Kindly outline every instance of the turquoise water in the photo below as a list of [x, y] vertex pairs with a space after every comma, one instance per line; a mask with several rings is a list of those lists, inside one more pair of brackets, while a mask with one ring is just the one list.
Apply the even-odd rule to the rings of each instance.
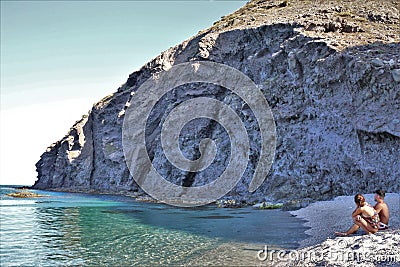
[[[276, 210], [255, 210], [250, 208], [234, 209], [219, 209], [213, 206], [193, 208], [178, 208], [160, 204], [135, 202], [131, 198], [107, 195], [94, 195], [31, 190], [48, 197], [29, 199], [17, 199], [4, 195], [16, 190], [12, 188], [1, 186], [0, 229], [1, 239], [0, 246], [1, 266], [60, 266], [71, 265], [104, 266], [139, 265], [144, 266], [167, 265], [183, 265], [189, 262], [195, 262], [200, 265], [207, 262], [196, 261], [196, 257], [209, 262], [218, 247], [225, 244], [232, 246], [251, 246], [254, 251], [245, 251], [256, 257], [256, 248], [262, 249], [265, 243], [289, 249], [297, 247], [297, 242], [305, 238], [303, 222], [293, 217], [289, 213]], [[231, 261], [222, 264], [231, 265]], [[205, 260], [203, 255], [209, 255]]]

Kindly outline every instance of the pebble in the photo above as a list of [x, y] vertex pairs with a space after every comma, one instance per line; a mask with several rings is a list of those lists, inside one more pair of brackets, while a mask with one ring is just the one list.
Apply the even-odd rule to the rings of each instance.
[[381, 59], [377, 58], [376, 58], [371, 61], [371, 62], [373, 66], [378, 67], [383, 67], [384, 65], [383, 61]]
[[400, 69], [393, 69], [391, 73], [393, 78], [396, 82], [400, 82]]

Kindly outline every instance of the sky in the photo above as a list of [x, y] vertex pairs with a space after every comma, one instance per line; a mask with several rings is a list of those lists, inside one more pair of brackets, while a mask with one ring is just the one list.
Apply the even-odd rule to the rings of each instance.
[[37, 178], [35, 164], [49, 145], [65, 136], [72, 125], [91, 109], [93, 104], [114, 91], [127, 80], [129, 74], [136, 70], [168, 48], [176, 45], [196, 34], [201, 30], [209, 27], [223, 16], [233, 12], [242, 6], [248, 1], [10, 1], [1, 0], [1, 37], [0, 100], [0, 184], [32, 185]]

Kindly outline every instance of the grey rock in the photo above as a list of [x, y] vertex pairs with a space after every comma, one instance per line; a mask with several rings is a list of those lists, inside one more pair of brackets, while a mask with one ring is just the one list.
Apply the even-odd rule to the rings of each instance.
[[[227, 194], [226, 199], [233, 199], [237, 202], [291, 201], [288, 206], [300, 207], [313, 200], [328, 199], [338, 195], [373, 192], [377, 188], [383, 188], [390, 192], [400, 192], [400, 127], [397, 122], [400, 113], [399, 68], [381, 73], [378, 69], [383, 66], [383, 60], [388, 61], [393, 58], [400, 58], [400, 41], [391, 39], [399, 26], [393, 22], [397, 13], [392, 11], [392, 1], [380, 1], [379, 8], [388, 16], [379, 23], [352, 21], [362, 28], [368, 26], [368, 32], [358, 32], [357, 37], [342, 30], [343, 22], [337, 22], [337, 12], [331, 2], [316, 9], [310, 1], [301, 1], [299, 5], [290, 2], [288, 6], [272, 5], [267, 9], [268, 1], [250, 1], [246, 7], [216, 23], [210, 28], [166, 51], [129, 76], [126, 82], [114, 93], [97, 102], [88, 114], [74, 124], [66, 136], [53, 144], [44, 152], [36, 165], [38, 176], [34, 188], [70, 191], [98, 192], [124, 194], [144, 199], [149, 199], [131, 176], [125, 162], [122, 146], [122, 128], [126, 109], [135, 105], [135, 92], [144, 81], [177, 64], [197, 60], [206, 60], [228, 65], [241, 71], [253, 80], [263, 93], [272, 110], [276, 124], [277, 142], [275, 159], [270, 172], [263, 184], [253, 193], [248, 192], [248, 187], [257, 164], [260, 150], [260, 136], [258, 123], [251, 111], [240, 98], [223, 88], [210, 84], [187, 84], [174, 89], [173, 93], [166, 95], [154, 108], [146, 129], [147, 147], [154, 167], [166, 179], [178, 185], [199, 186], [210, 183], [223, 172], [229, 159], [230, 145], [226, 131], [220, 125], [208, 120], [198, 120], [185, 126], [181, 133], [180, 142], [182, 152], [187, 158], [195, 159], [200, 156], [198, 147], [201, 140], [207, 137], [217, 141], [218, 151], [215, 161], [206, 170], [196, 173], [185, 172], [172, 166], [164, 155], [160, 140], [160, 127], [172, 109], [187, 99], [202, 96], [218, 99], [231, 107], [241, 119], [248, 133], [251, 150], [247, 169], [235, 188]], [[373, 10], [375, 1], [345, 1], [340, 10], [355, 8], [354, 13], [367, 19], [366, 10]], [[323, 31], [312, 30], [323, 26]], [[380, 29], [382, 25], [388, 28], [384, 31]], [[380, 16], [374, 15], [372, 19], [377, 20]], [[329, 13], [326, 17], [321, 9]], [[379, 50], [379, 61], [375, 58]]]
[[382, 67], [384, 66], [384, 62], [380, 59], [378, 58], [374, 58], [371, 62], [373, 66], [378, 67]]
[[325, 185], [325, 186], [321, 188], [320, 192], [322, 193], [320, 194], [325, 194], [329, 192], [331, 189], [331, 187], [327, 185]]
[[394, 81], [399, 82], [400, 82], [400, 69], [393, 69], [391, 72], [392, 76], [394, 80]]

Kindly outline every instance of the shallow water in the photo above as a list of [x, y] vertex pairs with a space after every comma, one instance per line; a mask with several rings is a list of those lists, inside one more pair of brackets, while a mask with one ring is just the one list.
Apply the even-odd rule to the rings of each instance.
[[[266, 244], [290, 249], [297, 247], [299, 241], [305, 238], [303, 222], [287, 213], [277, 210], [255, 210], [250, 208], [232, 209], [219, 209], [212, 206], [193, 208], [178, 208], [160, 204], [135, 202], [130, 198], [117, 196], [80, 194], [31, 190], [48, 197], [31, 199], [18, 199], [5, 196], [16, 189], [1, 186], [0, 229], [1, 239], [0, 246], [1, 266], [12, 266], [109, 265], [143, 265], [147, 266], [162, 265], [205, 264], [217, 256], [218, 251], [232, 249], [238, 257], [236, 265], [245, 259], [239, 254], [254, 255], [255, 261], [257, 249], [262, 249]], [[232, 259], [228, 259], [220, 264], [233, 265]]]

